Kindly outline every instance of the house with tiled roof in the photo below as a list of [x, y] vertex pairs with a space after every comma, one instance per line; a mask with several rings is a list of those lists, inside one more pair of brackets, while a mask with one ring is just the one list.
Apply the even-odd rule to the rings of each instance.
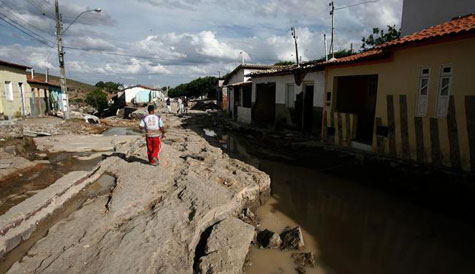
[[143, 104], [147, 104], [155, 100], [163, 100], [164, 96], [162, 90], [158, 88], [154, 88], [143, 85], [133, 85], [135, 86], [126, 87], [122, 90], [118, 91], [123, 93], [125, 97], [125, 103]]
[[475, 14], [455, 18], [451, 21], [428, 28], [376, 47], [368, 51], [331, 61], [318, 63], [314, 67], [324, 67], [326, 72], [325, 97], [325, 109], [322, 127], [325, 139], [331, 143], [370, 151], [396, 158], [467, 170], [475, 170], [475, 84], [473, 77], [475, 70]]
[[31, 68], [30, 67], [1, 60], [0, 61], [0, 118], [5, 119], [10, 119], [23, 117], [31, 114], [30, 98], [32, 97], [31, 90], [27, 82], [26, 74], [26, 70]]
[[277, 66], [272, 65], [250, 64], [240, 64], [231, 72], [224, 76], [224, 81], [218, 89], [217, 97], [224, 111], [225, 111], [234, 119], [244, 123], [251, 124], [251, 107], [252, 83], [249, 76], [252, 72], [276, 68]]
[[318, 138], [321, 134], [321, 125], [323, 110], [323, 101], [325, 80], [324, 67], [319, 67], [315, 66], [319, 61], [302, 62], [299, 66], [293, 65], [278, 67], [263, 71], [258, 71], [251, 74], [252, 79], [253, 109], [253, 114], [252, 119], [255, 124], [265, 124], [273, 126], [281, 126], [295, 129], [299, 129], [313, 134]]
[[27, 75], [27, 80], [32, 92], [31, 106], [32, 112], [32, 117], [41, 117], [47, 115], [52, 114], [61, 109], [62, 102], [57, 95], [61, 93], [61, 88], [59, 84], [52, 81], [48, 78], [48, 73], [46, 73], [44, 78], [34, 74], [34, 70], [31, 70], [31, 73]]

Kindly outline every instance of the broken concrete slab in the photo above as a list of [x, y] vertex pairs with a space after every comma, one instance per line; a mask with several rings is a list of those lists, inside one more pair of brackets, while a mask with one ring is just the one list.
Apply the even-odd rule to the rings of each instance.
[[303, 250], [304, 248], [304, 244], [303, 235], [300, 227], [297, 227], [293, 229], [286, 229], [285, 231], [281, 233], [282, 244], [281, 249], [284, 250]]
[[[240, 161], [230, 158], [219, 149], [211, 146], [201, 137], [192, 131], [181, 129], [179, 119], [172, 117], [164, 122], [175, 129], [168, 131], [167, 138], [176, 141], [163, 144], [160, 156], [161, 164], [158, 168], [147, 164], [144, 140], [140, 137], [118, 146], [116, 151], [102, 163], [101, 168], [96, 174], [108, 174], [116, 178], [116, 185], [112, 192], [103, 196], [92, 198], [67, 218], [51, 227], [48, 234], [31, 248], [25, 257], [10, 268], [10, 273], [29, 272], [35, 271], [39, 273], [144, 273], [192, 273], [198, 244], [205, 230], [222, 220], [236, 216], [246, 207], [261, 204], [270, 193], [270, 178], [262, 172]], [[239, 253], [235, 257], [246, 257], [249, 245], [245, 248], [223, 245], [219, 249]], [[228, 187], [219, 183], [219, 178], [227, 178], [234, 183]], [[105, 162], [109, 163], [106, 168], [102, 166]], [[193, 155], [193, 157], [181, 157], [184, 155]]]
[[214, 226], [208, 239], [206, 244], [205, 255], [199, 259], [199, 267], [198, 272], [205, 274], [231, 274], [242, 273], [243, 266], [249, 249], [250, 244], [254, 236], [254, 227], [245, 223], [238, 219], [233, 217], [231, 217], [226, 219]]
[[0, 152], [0, 181], [16, 173], [33, 168], [38, 164], [33, 162], [32, 162], [22, 157], [12, 155], [12, 154], [4, 152]]
[[136, 140], [142, 136], [114, 136], [92, 135], [65, 135], [63, 136], [57, 136], [41, 138], [35, 138], [34, 141], [39, 151], [46, 151], [50, 153], [61, 152], [87, 152], [91, 151], [98, 152], [102, 152], [113, 151], [116, 146]]

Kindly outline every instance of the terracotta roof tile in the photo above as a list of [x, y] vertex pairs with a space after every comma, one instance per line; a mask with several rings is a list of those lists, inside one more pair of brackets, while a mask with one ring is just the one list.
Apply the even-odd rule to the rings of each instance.
[[256, 71], [250, 75], [254, 77], [263, 76], [269, 76], [286, 74], [290, 74], [298, 70], [310, 70], [329, 65], [349, 63], [360, 61], [372, 60], [385, 57], [388, 49], [399, 46], [410, 45], [416, 43], [440, 38], [469, 33], [475, 33], [475, 14], [455, 18], [448, 22], [431, 27], [420, 31], [375, 47], [367, 51], [329, 61], [311, 61], [306, 63], [302, 63], [300, 67], [290, 66], [273, 69], [262, 71]]
[[31, 83], [45, 85], [56, 87], [60, 87], [60, 85], [55, 82], [50, 81], [46, 82], [45, 80], [38, 77], [33, 79], [32, 80], [31, 75], [27, 74], [27, 79], [28, 83]]
[[397, 40], [391, 41], [374, 48], [379, 49], [403, 45], [415, 42], [420, 42], [425, 40], [458, 34], [469, 33], [475, 31], [475, 14], [471, 14], [469, 15], [455, 18], [451, 21], [434, 26], [420, 31], [403, 37]]

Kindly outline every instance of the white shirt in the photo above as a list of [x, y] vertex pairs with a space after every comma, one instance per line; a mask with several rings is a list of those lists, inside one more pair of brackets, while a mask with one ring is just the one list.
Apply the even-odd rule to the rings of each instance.
[[147, 137], [159, 137], [159, 130], [164, 127], [164, 125], [163, 121], [160, 116], [153, 114], [149, 114], [145, 116], [144, 117], [140, 123], [140, 127], [144, 128], [146, 131]]

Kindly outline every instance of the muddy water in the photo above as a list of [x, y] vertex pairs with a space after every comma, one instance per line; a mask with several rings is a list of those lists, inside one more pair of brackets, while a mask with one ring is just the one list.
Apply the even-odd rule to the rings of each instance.
[[78, 195], [68, 201], [60, 208], [37, 225], [36, 229], [32, 234], [29, 239], [23, 242], [5, 256], [0, 259], [0, 273], [6, 273], [11, 266], [16, 262], [22, 259], [33, 246], [37, 242], [47, 235], [49, 229], [57, 223], [66, 218], [71, 214], [79, 209], [88, 199], [107, 194], [116, 186], [116, 180], [114, 177], [104, 174], [98, 180], [82, 190]]
[[[378, 274], [402, 273], [406, 274], [463, 273], [475, 273], [475, 236], [471, 227], [424, 209], [380, 191], [338, 176], [338, 172], [326, 173], [317, 168], [309, 169], [278, 161], [255, 157], [252, 152], [259, 148], [250, 146], [244, 142], [239, 142], [239, 137], [228, 137], [223, 146], [237, 154], [244, 160], [270, 175], [272, 183], [272, 197], [256, 211], [261, 220], [261, 229], [266, 228], [280, 233], [286, 226], [301, 226], [306, 246], [305, 251], [315, 253], [317, 260], [317, 268], [307, 268], [307, 273]], [[291, 257], [292, 252], [282, 252], [278, 250], [259, 249], [252, 247], [250, 252], [251, 266], [245, 270], [249, 274], [272, 273], [297, 273]]]
[[6, 212], [12, 207], [35, 194], [42, 189], [47, 187], [66, 174], [72, 171], [78, 171], [82, 170], [87, 171], [92, 169], [102, 158], [98, 155], [94, 158], [86, 160], [79, 160], [78, 158], [84, 157], [87, 159], [88, 153], [78, 153], [74, 154], [70, 153], [59, 153], [49, 155], [49, 164], [43, 163], [26, 172], [17, 174], [2, 181], [0, 181], [0, 216]]

